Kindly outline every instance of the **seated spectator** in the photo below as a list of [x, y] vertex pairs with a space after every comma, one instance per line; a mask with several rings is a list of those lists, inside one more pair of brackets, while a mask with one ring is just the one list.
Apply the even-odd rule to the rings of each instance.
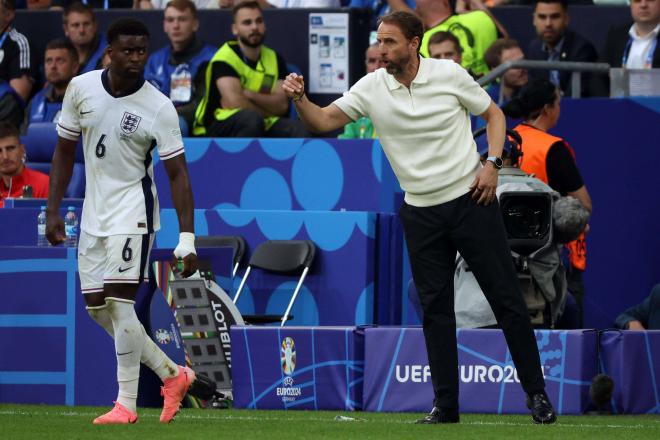
[[[633, 23], [618, 27], [611, 28], [607, 35], [605, 44], [598, 59], [614, 68], [643, 69], [660, 68], [660, 51], [657, 47], [660, 30], [660, 0], [630, 0], [630, 7]], [[600, 96], [610, 96], [609, 75], [603, 74], [597, 75], [593, 85], [593, 95]]]
[[107, 45], [104, 38], [97, 32], [98, 28], [94, 13], [92, 7], [88, 4], [83, 4], [78, 2], [74, 2], [67, 6], [63, 13], [63, 27], [65, 36], [72, 42], [78, 54], [79, 69], [78, 74], [89, 72], [100, 68], [105, 49]]
[[[366, 117], [362, 117], [357, 120], [349, 123], [344, 126], [344, 131], [337, 137], [341, 139], [368, 139], [377, 138], [377, 134], [370, 118]], [[365, 53], [365, 59], [366, 73], [369, 74], [384, 66], [381, 56], [378, 43], [374, 43], [368, 47]]]
[[422, 19], [426, 28], [419, 52], [424, 56], [429, 57], [428, 42], [432, 35], [441, 31], [451, 32], [459, 39], [462, 50], [462, 66], [476, 74], [481, 75], [487, 72], [488, 68], [483, 58], [486, 50], [498, 37], [498, 32], [496, 24], [490, 15], [482, 10], [476, 10], [458, 15], [450, 4], [450, 0], [417, 0], [416, 10]]
[[[574, 151], [563, 139], [549, 134], [549, 130], [555, 127], [559, 119], [561, 95], [557, 87], [547, 79], [537, 78], [521, 88], [518, 96], [503, 106], [502, 110], [507, 116], [515, 118], [522, 117], [524, 122], [513, 129], [521, 135], [523, 155], [519, 167], [528, 174], [533, 174], [563, 196], [571, 196], [577, 199], [587, 211], [592, 212], [592, 202], [576, 163]], [[584, 287], [582, 281], [582, 275], [586, 267], [586, 238], [587, 226], [584, 232], [575, 240], [567, 244], [570, 264], [567, 270], [568, 289], [575, 299], [579, 310], [579, 323], [582, 327]]]
[[32, 197], [37, 198], [48, 198], [49, 179], [48, 175], [25, 167], [26, 157], [25, 147], [20, 143], [19, 136], [19, 131], [17, 127], [7, 122], [0, 122], [0, 207], [4, 207], [4, 199], [9, 198], [19, 198], [23, 196], [23, 191], [26, 186], [30, 186], [32, 190]]
[[[429, 57], [437, 59], [450, 59], [458, 64], [462, 64], [462, 50], [458, 38], [449, 32], [440, 31], [432, 35], [429, 41], [428, 50], [429, 48]], [[468, 71], [473, 78], [477, 79], [479, 77], [473, 72], [469, 70]]]
[[460, 65], [462, 61], [462, 49], [460, 45], [460, 42], [456, 36], [449, 32], [440, 31], [431, 36], [428, 42], [429, 57], [437, 59], [450, 59]]
[[[197, 10], [204, 9], [208, 9], [231, 8], [235, 0], [191, 0], [194, 4]], [[170, 1], [168, 0], [135, 0], [134, 7], [136, 9], [165, 9]]]
[[34, 78], [31, 62], [30, 46], [26, 37], [15, 29], [12, 24], [15, 17], [15, 6], [13, 0], [2, 0], [0, 4], [0, 55], [0, 102], [0, 121], [8, 121], [16, 126], [20, 125], [23, 119], [25, 105], [32, 90]]
[[50, 40], [46, 47], [44, 61], [44, 69], [47, 85], [34, 96], [28, 105], [26, 112], [26, 121], [24, 125], [24, 131], [31, 123], [40, 122], [58, 122], [64, 96], [67, 86], [78, 70], [78, 56], [75, 48], [68, 40], [62, 39]]
[[[570, 17], [568, 11], [568, 0], [536, 0], [533, 16], [533, 23], [538, 36], [530, 42], [527, 54], [527, 59], [534, 60], [587, 62], [596, 62], [598, 57], [596, 50], [590, 42], [579, 34], [568, 28]], [[554, 70], [529, 71], [532, 77], [545, 77], [560, 88], [565, 96], [571, 96], [571, 72]], [[589, 83], [591, 75], [583, 72], [581, 84], [581, 96], [589, 96]]]
[[628, 309], [618, 316], [615, 321], [615, 327], [624, 330], [660, 330], [660, 284], [656, 284], [653, 288], [649, 296], [643, 302]]
[[378, 18], [391, 12], [398, 11], [403, 11], [414, 12], [415, 6], [415, 0], [350, 0], [348, 7], [353, 8], [370, 9], [372, 12], [372, 21], [371, 26], [372, 30], [377, 28], [377, 22]]
[[660, 31], [660, 0], [631, 0], [630, 6], [633, 23], [622, 27], [611, 29], [608, 34], [601, 58], [605, 62], [609, 63], [613, 67], [625, 67], [631, 69], [637, 69], [660, 68], [660, 51], [657, 47], [658, 43], [658, 35]]
[[26, 0], [26, 9], [31, 10], [43, 10], [47, 9], [51, 6], [52, 2], [51, 0]]
[[82, 3], [94, 9], [103, 9], [120, 8], [124, 9], [133, 7], [134, 0], [83, 0], [85, 1], [77, 0], [52, 0], [52, 4], [51, 9], [58, 10], [66, 9], [76, 3]]
[[[506, 103], [516, 96], [521, 87], [528, 83], [528, 78], [527, 69], [512, 68], [503, 74], [498, 82], [491, 83], [487, 90], [493, 101], [500, 105]], [[507, 62], [520, 60], [524, 58], [524, 54], [516, 40], [508, 38], [503, 38], [495, 41], [488, 49], [484, 55], [484, 59], [489, 69], [493, 69], [503, 63]]]
[[262, 9], [256, 1], [246, 1], [238, 4], [232, 10], [233, 16], [232, 33], [236, 36], [236, 40], [226, 42], [215, 54], [208, 65], [205, 77], [205, 95], [196, 110], [193, 131], [195, 136], [226, 137], [308, 137], [309, 133], [299, 121], [283, 117], [289, 112], [289, 102], [280, 85], [287, 73], [286, 62], [278, 53], [263, 44], [266, 29]]
[[279, 8], [339, 8], [341, 5], [340, 0], [262, 0], [258, 3], [267, 3], [274, 7]]
[[204, 75], [208, 62], [216, 52], [216, 48], [199, 40], [196, 35], [199, 25], [196, 6], [191, 0], [172, 0], [167, 3], [164, 13], [163, 28], [170, 42], [169, 46], [164, 47], [150, 55], [145, 68], [145, 79], [151, 83], [172, 100], [179, 115], [182, 134], [187, 135], [192, 124], [196, 107], [204, 94]]

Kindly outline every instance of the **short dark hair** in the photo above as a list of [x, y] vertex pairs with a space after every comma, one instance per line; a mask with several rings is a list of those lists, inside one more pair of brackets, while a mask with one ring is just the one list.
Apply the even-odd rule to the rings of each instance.
[[95, 15], [92, 7], [87, 4], [84, 4], [80, 2], [74, 2], [69, 5], [64, 9], [62, 17], [65, 24], [66, 24], [69, 14], [72, 13], [86, 14], [91, 15], [92, 21], [96, 21]]
[[517, 40], [509, 38], [501, 38], [494, 41], [484, 54], [484, 60], [487, 65], [489, 69], [493, 69], [501, 64], [501, 57], [504, 50], [515, 48], [521, 48]]
[[11, 137], [15, 137], [20, 139], [20, 132], [17, 126], [7, 121], [0, 121], [0, 139]]
[[380, 17], [378, 21], [378, 26], [382, 23], [396, 25], [402, 32], [407, 40], [411, 40], [418, 36], [420, 43], [418, 48], [418, 52], [421, 47], [421, 43], [423, 39], [424, 31], [424, 27], [422, 22], [417, 15], [406, 11], [395, 11]]
[[170, 0], [166, 5], [164, 9], [170, 8], [171, 7], [181, 12], [188, 10], [190, 10], [194, 18], [197, 18], [197, 8], [194, 2], [190, 0]]
[[440, 31], [433, 34], [430, 38], [428, 42], [428, 46], [435, 44], [440, 44], [446, 41], [451, 41], [454, 45], [458, 53], [461, 54], [462, 52], [462, 48], [458, 39], [455, 35], [450, 32]]
[[142, 22], [132, 18], [120, 18], [111, 24], [107, 32], [107, 43], [110, 45], [117, 41], [120, 35], [129, 36], [144, 36], [148, 38], [150, 37], [149, 31], [145, 24]]
[[556, 98], [557, 86], [545, 78], [537, 78], [522, 86], [516, 97], [511, 100], [502, 106], [503, 113], [512, 118], [522, 118], [525, 120], [531, 120], [537, 118], [541, 113], [545, 105], [554, 103]]
[[568, 8], [568, 0], [535, 0], [534, 3], [534, 8], [535, 10], [539, 2], [540, 3], [557, 3], [561, 4], [562, 7], [565, 12]]
[[60, 38], [56, 38], [48, 42], [46, 46], [45, 51], [57, 49], [66, 49], [70, 56], [72, 60], [78, 61], [78, 54], [76, 49], [72, 43], [68, 39]]
[[251, 0], [249, 1], [245, 1], [237, 3], [232, 7], [232, 17], [233, 21], [235, 21], [236, 16], [239, 10], [244, 9], [256, 9], [262, 12], [263, 14], [263, 11], [261, 7], [257, 1]]

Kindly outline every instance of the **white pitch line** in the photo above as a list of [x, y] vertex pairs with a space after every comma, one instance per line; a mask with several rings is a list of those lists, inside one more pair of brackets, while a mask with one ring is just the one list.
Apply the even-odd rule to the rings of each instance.
[[[204, 415], [206, 416], [187, 414], [183, 412], [175, 416], [179, 419], [201, 420], [254, 421], [290, 421], [294, 422], [303, 420], [307, 421], [340, 423], [344, 424], [353, 422], [358, 423], [398, 424], [405, 425], [414, 424], [413, 420], [409, 421], [393, 420], [379, 420], [357, 419], [354, 421], [336, 421], [332, 418], [324, 418], [316, 417], [312, 418], [288, 417], [268, 417], [236, 416], [232, 415], [220, 416]], [[5, 415], [13, 416], [20, 415], [28, 416], [41, 415], [48, 415], [72, 417], [92, 417], [101, 413], [91, 412], [55, 411], [34, 411], [0, 410], [0, 416]], [[559, 428], [569, 428], [592, 429], [606, 428], [621, 429], [646, 429], [655, 427], [647, 425], [621, 425], [609, 424], [605, 425], [587, 424], [565, 424], [560, 422], [552, 426]], [[473, 421], [471, 422], [462, 422], [463, 425], [484, 426], [507, 426], [526, 427], [532, 425], [532, 423], [497, 422]], [[154, 414], [141, 414], [140, 418], [156, 418], [160, 415]]]

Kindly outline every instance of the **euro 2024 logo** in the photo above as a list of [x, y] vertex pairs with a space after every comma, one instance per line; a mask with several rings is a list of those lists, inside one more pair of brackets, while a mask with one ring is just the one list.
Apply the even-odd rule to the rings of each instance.
[[282, 340], [281, 346], [281, 366], [284, 374], [289, 375], [293, 374], [296, 366], [296, 353], [294, 339], [287, 337]]

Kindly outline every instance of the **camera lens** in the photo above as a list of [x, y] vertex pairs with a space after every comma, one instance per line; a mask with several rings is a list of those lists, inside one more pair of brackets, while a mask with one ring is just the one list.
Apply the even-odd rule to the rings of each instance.
[[541, 239], [547, 234], [549, 226], [549, 217], [545, 200], [532, 197], [511, 197], [502, 206], [503, 216], [506, 230], [510, 238], [521, 239]]

